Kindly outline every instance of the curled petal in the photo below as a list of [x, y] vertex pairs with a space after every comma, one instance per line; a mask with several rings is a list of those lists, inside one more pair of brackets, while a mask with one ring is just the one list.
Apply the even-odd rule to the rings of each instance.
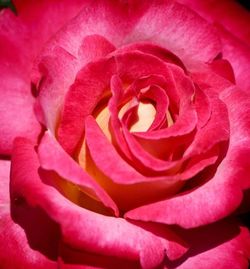
[[70, 153], [73, 153], [81, 138], [83, 134], [84, 128], [82, 123], [87, 115], [91, 114], [98, 103], [104, 95], [108, 88], [111, 76], [115, 73], [116, 69], [116, 65], [113, 58], [105, 59], [105, 58], [95, 62], [91, 63], [86, 66], [79, 72], [75, 81], [67, 93], [60, 123], [57, 134], [58, 140], [65, 150]]
[[71, 54], [61, 47], [54, 47], [52, 51], [46, 52], [40, 56], [40, 70], [42, 78], [41, 84], [39, 88], [39, 92], [38, 101], [40, 106], [42, 107], [45, 118], [45, 124], [54, 134], [59, 123], [65, 96], [74, 80], [77, 73], [80, 69], [88, 63], [95, 60], [97, 58], [103, 57], [114, 49], [114, 46], [101, 36], [95, 35], [93, 36], [86, 36], [80, 45], [78, 54], [76, 57]]
[[[59, 224], [64, 242], [71, 246], [80, 250], [87, 251], [104, 255], [110, 255], [131, 260], [140, 260], [142, 268], [152, 268], [160, 265], [164, 258], [166, 252], [170, 259], [178, 258], [185, 253], [187, 248], [181, 242], [177, 241], [176, 237], [170, 230], [154, 228], [154, 225], [148, 225], [144, 226], [136, 223], [131, 223], [123, 219], [104, 216], [87, 210], [72, 203], [63, 197], [57, 190], [50, 186], [43, 183], [37, 171], [39, 167], [39, 162], [35, 151], [32, 144], [28, 141], [24, 139], [16, 140], [13, 160], [11, 182], [11, 197], [12, 201], [21, 196], [25, 199], [30, 206], [41, 207], [55, 222]], [[156, 253], [155, 249], [159, 250]]]
[[[248, 189], [249, 185], [248, 168], [250, 164], [248, 156], [250, 154], [249, 141], [250, 141], [249, 126], [250, 122], [249, 117], [249, 96], [242, 91], [231, 88], [226, 90], [221, 97], [226, 104], [228, 109], [230, 122], [230, 129], [231, 133], [229, 147], [225, 157], [216, 170], [214, 175], [210, 175], [210, 179], [197, 188], [187, 191], [169, 199], [148, 205], [133, 210], [125, 214], [128, 218], [147, 221], [155, 221], [170, 224], [177, 224], [186, 228], [195, 227], [213, 222], [226, 216], [235, 210], [239, 206], [242, 201], [243, 195], [243, 190]], [[192, 216], [187, 212], [193, 212]], [[240, 123], [237, 119], [241, 119]], [[216, 194], [220, 191], [220, 195]]]
[[[94, 197], [102, 202], [106, 206], [110, 208], [118, 215], [118, 210], [115, 204], [112, 200], [98, 184], [82, 170], [78, 164], [72, 160], [70, 156], [65, 152], [63, 150], [53, 137], [46, 132], [40, 144], [38, 153], [41, 165], [43, 169], [56, 172], [63, 178], [72, 183], [76, 185], [89, 195]], [[50, 154], [53, 152], [53, 155]]]
[[[91, 160], [87, 161], [85, 165], [85, 169], [92, 174], [99, 183], [101, 185], [106, 189], [123, 210], [128, 210], [128, 208], [133, 208], [144, 203], [164, 197], [168, 196], [176, 192], [182, 185], [182, 183], [178, 181], [179, 177], [164, 176], [158, 177], [148, 177], [141, 174], [132, 166], [123, 159], [121, 157], [115, 149], [109, 142], [100, 129], [97, 124], [90, 115], [86, 120], [86, 143], [88, 147]], [[99, 148], [106, 152], [105, 154], [99, 154]]]

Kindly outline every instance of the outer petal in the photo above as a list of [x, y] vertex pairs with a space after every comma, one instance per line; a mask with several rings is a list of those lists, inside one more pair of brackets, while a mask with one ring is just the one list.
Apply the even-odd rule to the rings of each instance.
[[[81, 5], [81, 1], [68, 1], [69, 7], [64, 3], [56, 1], [51, 2], [47, 1], [16, 1], [17, 7], [18, 17], [13, 14], [10, 10], [3, 10], [0, 14], [0, 45], [1, 49], [0, 56], [0, 70], [1, 74], [0, 95], [0, 106], [1, 120], [0, 118], [1, 131], [0, 152], [3, 154], [10, 154], [13, 140], [16, 136], [25, 136], [35, 141], [40, 131], [40, 128], [33, 113], [33, 100], [31, 94], [31, 86], [29, 81], [30, 71], [31, 73], [32, 63], [38, 52], [51, 35], [55, 33], [63, 24], [75, 14]], [[63, 12], [64, 16], [60, 16]]]
[[[131, 30], [138, 19], [141, 15], [143, 7], [139, 4], [137, 4], [133, 1], [126, 2], [108, 1], [103, 0], [95, 1], [78, 1], [83, 5], [78, 15], [58, 31], [50, 41], [46, 45], [39, 58], [52, 53], [55, 47], [60, 47], [75, 57], [79, 56], [79, 48], [80, 48], [85, 38], [89, 36], [102, 36], [111, 42], [116, 46], [121, 44], [124, 42], [124, 38]], [[83, 53], [80, 53], [84, 58], [88, 58], [88, 56], [92, 56], [91, 52], [87, 55], [83, 49]], [[53, 5], [52, 7], [49, 11], [53, 10]], [[87, 44], [87, 52], [89, 50]], [[91, 57], [93, 61], [93, 57]]]
[[242, 227], [240, 223], [233, 219], [226, 219], [226, 220], [207, 226], [194, 229], [180, 231], [182, 237], [193, 245], [192, 246], [184, 258], [182, 258], [176, 263], [166, 263], [173, 265], [169, 268], [188, 269], [192, 268], [203, 269], [209, 269], [213, 268], [224, 269], [228, 268], [243, 269], [248, 269], [248, 261], [250, 258], [250, 235], [249, 231], [246, 227]]
[[141, 41], [151, 41], [168, 49], [180, 57], [186, 64], [191, 56], [192, 60], [208, 61], [216, 57], [220, 50], [220, 41], [213, 28], [206, 21], [186, 7], [172, 1], [150, 1], [148, 8], [141, 17], [139, 21], [134, 28], [131, 34], [126, 38], [126, 43]]
[[247, 92], [249, 92], [250, 86], [249, 76], [250, 70], [250, 45], [247, 45], [240, 40], [233, 36], [228, 32], [223, 29], [222, 27], [218, 26], [217, 28], [221, 36], [222, 43], [223, 49], [222, 48], [223, 56], [224, 58], [228, 60], [231, 64], [235, 73], [236, 83], [239, 87]]
[[[18, 16], [18, 19], [23, 27], [23, 32], [18, 29], [13, 29], [13, 35], [15, 35], [15, 39], [22, 40], [23, 44], [21, 48], [24, 55], [22, 56], [28, 58], [33, 59], [41, 49], [46, 41], [56, 33], [61, 27], [78, 13], [83, 5], [82, 0], [75, 0], [71, 1], [69, 0], [57, 1], [41, 0], [43, 1], [21, 0], [14, 0], [14, 4], [16, 8]], [[29, 41], [27, 43], [27, 36]]]
[[250, 31], [249, 29], [250, 13], [234, 0], [222, 0], [218, 1], [214, 0], [178, 0], [178, 2], [184, 4], [195, 11], [210, 22], [212, 23], [214, 22], [219, 23], [233, 35], [237, 37], [250, 45]]
[[[43, 254], [35, 250], [37, 245], [41, 244], [51, 250], [48, 246], [55, 247], [56, 241], [52, 242], [48, 239], [49, 235], [53, 241], [57, 235], [56, 233], [56, 229], [47, 229], [52, 227], [50, 222], [48, 222], [46, 218], [44, 219], [44, 215], [39, 212], [32, 210], [26, 207], [29, 216], [25, 215], [21, 216], [23, 225], [28, 225], [33, 228], [42, 229], [38, 232], [38, 230], [33, 230], [36, 231], [35, 237], [31, 234], [27, 235], [24, 229], [13, 221], [13, 219], [10, 214], [9, 187], [10, 161], [6, 160], [7, 161], [0, 160], [0, 243], [0, 268], [5, 269], [15, 268], [22, 269], [30, 269], [35, 268], [42, 269], [46, 268], [51, 269], [57, 269], [57, 263], [47, 257], [45, 253]], [[42, 240], [38, 235], [39, 233], [46, 240]], [[27, 224], [32, 216], [32, 224]], [[29, 242], [33, 243], [32, 248]], [[23, 213], [21, 210], [18, 214]], [[53, 251], [49, 253], [53, 255]], [[39, 222], [41, 226], [39, 226]]]
[[[250, 151], [250, 118], [249, 107], [250, 97], [237, 89], [232, 88], [225, 91], [222, 96], [223, 101], [226, 103], [229, 111], [231, 137], [228, 151], [223, 161], [222, 161], [214, 175], [209, 175], [211, 179], [196, 188], [185, 192], [167, 200], [145, 206], [131, 211], [126, 214], [127, 218], [161, 222], [169, 224], [178, 224], [186, 228], [195, 227], [213, 222], [226, 216], [236, 209], [241, 203], [243, 195], [242, 191], [250, 187], [248, 171], [250, 163], [249, 157]], [[193, 212], [192, 216], [188, 212]], [[219, 191], [220, 195], [216, 195]]]
[[0, 63], [1, 80], [0, 85], [0, 123], [1, 127], [0, 140], [0, 154], [10, 154], [12, 149], [12, 142], [16, 136], [24, 136], [30, 139], [35, 142], [41, 130], [40, 125], [36, 119], [33, 109], [34, 103], [34, 98], [31, 93], [30, 86], [25, 78], [25, 81], [19, 73], [15, 73], [9, 69], [3, 68], [2, 63]]
[[221, 37], [222, 45], [223, 58], [227, 59], [232, 64], [235, 74], [237, 85], [248, 92], [250, 85], [248, 75], [250, 71], [250, 31], [249, 29], [250, 13], [241, 6], [235, 0], [224, 0], [220, 1], [212, 0], [177, 0], [197, 12], [203, 17], [212, 23], [217, 24], [218, 33]]
[[[52, 187], [43, 183], [39, 177], [37, 171], [39, 164], [36, 153], [32, 145], [26, 139], [16, 139], [12, 164], [11, 191], [12, 202], [18, 198], [23, 197], [29, 205], [41, 208], [56, 222], [60, 225], [64, 242], [77, 249], [110, 256], [110, 255], [131, 260], [139, 260], [143, 268], [153, 268], [159, 265], [162, 261], [165, 255], [165, 250], [170, 259], [175, 259], [181, 256], [187, 250], [170, 230], [149, 224], [144, 225], [137, 223], [133, 224], [123, 219], [104, 216], [87, 210], [76, 205], [67, 200]], [[21, 208], [25, 209], [20, 205]]]
[[[19, 269], [31, 269], [35, 268], [42, 269], [46, 268], [50, 269], [54, 269], [58, 268], [56, 262], [47, 257], [45, 253], [43, 254], [37, 251], [35, 247], [31, 247], [27, 239], [27, 235], [24, 229], [19, 225], [15, 223], [10, 215], [9, 210], [7, 208], [3, 211], [1, 208], [0, 223], [0, 242], [1, 240], [0, 248], [0, 265], [2, 269], [18, 268]], [[35, 243], [40, 244], [45, 242], [45, 248], [52, 247], [52, 249], [55, 245], [53, 241], [55, 237], [55, 230], [53, 230], [49, 233], [47, 229], [46, 225], [50, 225], [51, 223], [42, 222], [44, 215], [39, 212], [36, 214], [27, 208], [26, 209], [30, 213], [26, 216], [24, 214], [23, 218], [26, 217], [26, 224], [33, 227], [37, 225], [33, 235], [28, 239], [29, 240], [33, 239]], [[32, 217], [32, 224], [28, 224], [29, 217]], [[38, 234], [42, 237], [36, 238]], [[50, 240], [48, 240], [48, 236], [50, 236]], [[44, 238], [47, 238], [43, 242]], [[39, 228], [39, 224], [41, 225]]]
[[0, 91], [0, 123], [1, 127], [0, 140], [0, 154], [11, 154], [12, 142], [16, 136], [26, 136], [34, 141], [35, 141], [40, 131], [40, 126], [35, 117], [33, 110], [34, 99], [32, 96], [28, 73], [26, 64], [30, 67], [30, 63], [27, 64], [20, 50], [23, 46], [22, 40], [19, 40], [15, 34], [18, 28], [18, 33], [23, 31], [23, 26], [9, 10], [2, 10], [0, 13], [0, 70], [1, 74]]

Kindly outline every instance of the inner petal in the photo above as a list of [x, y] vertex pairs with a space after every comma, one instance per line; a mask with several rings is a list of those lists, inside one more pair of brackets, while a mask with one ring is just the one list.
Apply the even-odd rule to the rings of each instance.
[[133, 132], [142, 132], [147, 131], [152, 124], [154, 120], [156, 113], [156, 112], [155, 108], [153, 104], [146, 100], [142, 100], [139, 104], [138, 106], [137, 115], [137, 121], [131, 126], [130, 131]]
[[111, 131], [110, 133], [109, 127], [109, 123], [110, 113], [108, 107], [106, 106], [107, 107], [103, 107], [95, 117], [96, 121], [108, 139], [111, 143], [112, 138]]
[[[112, 197], [120, 209], [125, 211], [131, 208], [160, 199], [164, 199], [174, 194], [183, 186], [183, 182], [173, 177], [160, 176], [151, 177], [145, 176], [138, 172], [135, 167], [131, 166], [123, 159], [121, 157], [115, 149], [109, 142], [93, 117], [89, 116], [85, 121], [85, 132], [86, 144], [82, 146], [86, 147], [84, 163], [81, 163], [81, 156], [79, 156], [79, 161], [89, 175], [97, 181]], [[100, 149], [102, 149], [105, 154], [100, 154]]]

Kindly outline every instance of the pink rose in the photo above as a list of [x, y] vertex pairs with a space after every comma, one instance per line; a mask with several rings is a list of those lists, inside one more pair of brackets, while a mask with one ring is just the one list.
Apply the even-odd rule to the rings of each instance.
[[240, 220], [243, 213], [249, 212], [250, 120], [249, 69], [250, 57], [248, 23], [250, 14], [233, 1], [87, 1], [68, 0], [58, 1], [16, 1], [17, 16], [7, 9], [0, 11], [0, 70], [1, 74], [0, 125], [0, 165], [0, 269], [47, 268], [79, 269], [86, 268], [170, 268], [191, 269], [232, 268], [247, 269], [250, 256], [250, 233]]

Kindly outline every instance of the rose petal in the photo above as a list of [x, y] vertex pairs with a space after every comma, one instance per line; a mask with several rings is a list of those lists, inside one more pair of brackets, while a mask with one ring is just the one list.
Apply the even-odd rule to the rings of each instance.
[[214, 92], [220, 93], [224, 91], [226, 89], [230, 87], [235, 86], [235, 84], [232, 84], [232, 82], [226, 78], [226, 80], [222, 75], [218, 74], [216, 69], [216, 67], [214, 71], [213, 62], [212, 63], [208, 65], [198, 65], [190, 69], [191, 74], [190, 75], [194, 83], [198, 85], [198, 86], [201, 90], [205, 89], [206, 90], [210, 88], [212, 88]]
[[211, 116], [207, 124], [198, 130], [192, 142], [185, 152], [183, 156], [193, 156], [197, 154], [200, 154], [207, 151], [217, 144], [223, 142], [227, 142], [230, 138], [230, 117], [228, 120], [228, 114], [227, 107], [219, 98], [219, 96], [210, 89], [209, 92], [204, 90], [205, 94], [209, 97], [209, 101], [211, 106]]
[[172, 76], [170, 71], [166, 63], [159, 58], [153, 55], [148, 54], [137, 51], [133, 51], [131, 52], [123, 53], [115, 55], [117, 63], [117, 74], [121, 79], [123, 83], [133, 83], [137, 79], [149, 76], [154, 75], [164, 76], [166, 80], [171, 80]]
[[[241, 203], [243, 195], [242, 190], [249, 188], [248, 168], [250, 164], [249, 158], [247, 157], [250, 153], [250, 149], [249, 145], [250, 137], [249, 96], [237, 89], [232, 88], [225, 91], [222, 99], [227, 105], [229, 111], [230, 127], [231, 134], [228, 152], [216, 171], [214, 176], [207, 182], [197, 188], [160, 202], [147, 205], [133, 210], [127, 213], [126, 217], [133, 219], [137, 219], [147, 221], [155, 221], [170, 224], [177, 224], [186, 228], [195, 227], [213, 222], [226, 216], [237, 208]], [[192, 216], [187, 212], [193, 212]], [[220, 191], [220, 195], [216, 194]]]
[[[158, 159], [153, 157], [141, 147], [138, 143], [130, 134], [125, 126], [122, 127], [121, 123], [119, 119], [118, 108], [119, 104], [122, 100], [123, 92], [121, 81], [117, 76], [113, 76], [111, 80], [111, 90], [113, 95], [110, 99], [109, 103], [109, 107], [111, 116], [111, 122], [112, 130], [119, 148], [125, 155], [127, 157], [134, 163], [134, 166], [138, 166], [138, 161], [140, 161], [143, 166], [151, 167], [155, 170], [160, 171], [170, 168], [175, 165], [175, 164]], [[144, 134], [144, 132], [138, 134]], [[150, 135], [147, 136], [151, 137]], [[139, 166], [140, 168], [140, 163]]]
[[12, 142], [16, 136], [26, 136], [34, 141], [36, 141], [41, 129], [39, 124], [36, 119], [33, 111], [34, 99], [31, 92], [27, 67], [30, 63], [25, 61], [20, 53], [20, 47], [24, 46], [21, 41], [15, 35], [18, 28], [21, 33], [23, 28], [12, 12], [6, 9], [6, 10], [1, 11], [0, 18], [0, 45], [1, 49], [0, 54], [0, 70], [1, 74], [0, 95], [0, 112], [1, 116], [0, 121], [1, 128], [0, 143], [0, 154], [11, 154]]
[[111, 77], [116, 74], [120, 76], [124, 84], [131, 84], [135, 79], [153, 74], [166, 75], [167, 78], [170, 74], [164, 62], [157, 58], [156, 57], [138, 52], [128, 52], [130, 53], [120, 54], [106, 58], [103, 58], [98, 61], [86, 65], [77, 75], [77, 77], [74, 83], [69, 90], [66, 96], [65, 103], [60, 124], [58, 130], [58, 140], [65, 150], [71, 154], [76, 148], [83, 134], [84, 128], [82, 122], [87, 115], [91, 114], [98, 103], [106, 95], [111, 91], [109, 90]]
[[[122, 159], [116, 151], [112, 144], [110, 144], [101, 131], [94, 119], [90, 116], [88, 116], [85, 121], [85, 132], [86, 142], [96, 165], [104, 170], [106, 175], [113, 179], [117, 183], [126, 184], [130, 184], [137, 183], [143, 181], [150, 181], [151, 179], [143, 176], [134, 169]], [[101, 149], [106, 153], [100, 155], [98, 149], [102, 148]], [[122, 174], [125, 177], [121, 177]]]
[[224, 78], [225, 78], [230, 81], [230, 82], [234, 84], [236, 83], [235, 78], [234, 71], [229, 61], [222, 59], [215, 59], [210, 65], [210, 66], [212, 69], [212, 71], [216, 73]]
[[250, 237], [249, 230], [233, 219], [226, 219], [226, 220], [202, 227], [186, 230], [179, 230], [179, 232], [183, 238], [189, 242], [192, 246], [184, 259], [182, 258], [176, 263], [167, 263], [166, 265], [172, 268], [190, 269], [188, 268], [206, 269], [217, 268], [222, 269], [227, 268], [248, 269], [248, 260], [250, 256]]
[[[56, 1], [48, 6], [48, 1], [39, 2], [25, 1], [16, 1], [17, 7], [18, 17], [13, 14], [10, 10], [2, 10], [0, 16], [0, 42], [1, 50], [0, 57], [1, 61], [0, 70], [3, 79], [1, 83], [1, 103], [0, 105], [1, 119], [0, 123], [2, 127], [0, 148], [1, 154], [10, 154], [13, 140], [17, 136], [26, 136], [35, 141], [40, 131], [40, 127], [35, 118], [33, 111], [33, 99], [31, 95], [30, 74], [33, 61], [44, 42], [70, 18], [76, 13], [81, 4], [79, 0], [79, 4], [72, 3], [67, 9], [64, 5], [59, 5]], [[64, 16], [61, 16], [61, 11], [64, 12]], [[59, 9], [59, 13], [54, 11]], [[15, 116], [18, 112], [19, 117]], [[22, 117], [22, 121], [18, 120]]]
[[26, 57], [33, 59], [41, 49], [44, 43], [58, 31], [62, 26], [76, 15], [80, 10], [83, 5], [82, 1], [78, 0], [68, 1], [70, 0], [65, 0], [58, 2], [56, 1], [52, 2], [48, 0], [43, 1], [19, 0], [14, 0], [14, 4], [17, 11], [18, 17], [24, 29], [21, 32], [19, 29], [15, 29], [15, 38], [23, 41], [24, 45], [20, 47], [24, 53]]
[[[135, 133], [139, 137], [150, 139], [152, 140], [157, 139], [165, 139], [169, 137], [181, 136], [182, 134], [186, 134], [191, 132], [195, 127], [197, 123], [197, 116], [193, 106], [193, 96], [195, 93], [195, 88], [193, 83], [191, 79], [184, 73], [182, 69], [176, 66], [168, 64], [167, 67], [169, 80], [170, 84], [166, 91], [172, 91], [172, 87], [176, 88], [180, 99], [179, 102], [179, 113], [178, 117], [174, 123], [168, 128], [163, 129], [148, 133], [147, 132], [139, 133]], [[188, 118], [189, 124], [186, 124]]]
[[180, 99], [180, 98], [177, 86], [172, 74], [171, 69], [170, 71], [167, 65], [165, 68], [167, 67], [167, 70], [160, 74], [150, 74], [150, 75], [137, 78], [136, 77], [134, 82], [133, 82], [128, 90], [133, 92], [136, 91], [146, 88], [150, 86], [156, 85], [162, 89], [164, 89], [167, 95], [171, 101], [169, 104], [172, 110], [173, 110], [173, 114], [177, 114], [178, 107]]
[[185, 67], [180, 58], [179, 58], [174, 54], [170, 51], [162, 47], [154, 45], [154, 44], [147, 43], [145, 42], [141, 43], [130, 44], [117, 49], [116, 52], [117, 53], [124, 53], [126, 52], [138, 50], [146, 54], [151, 54], [159, 58], [164, 61], [168, 62], [169, 63], [175, 64], [181, 67], [185, 72], [186, 73], [187, 71]]
[[[160, 85], [167, 85], [166, 81], [164, 80], [163, 75], [165, 75], [166, 80], [171, 80], [171, 74], [163, 62], [154, 57], [151, 57], [145, 54], [139, 54], [136, 52], [131, 52], [120, 56], [121, 64], [119, 61], [120, 71], [120, 77], [129, 76], [131, 77], [126, 79], [131, 83], [132, 82], [131, 86], [125, 91], [123, 88], [123, 82], [119, 76], [112, 76], [110, 84], [111, 88], [112, 96], [109, 101], [108, 105], [110, 113], [110, 123], [112, 129], [112, 133], [114, 137], [119, 150], [130, 160], [136, 161], [131, 155], [130, 151], [121, 131], [121, 123], [119, 119], [119, 107], [129, 93], [132, 97], [134, 92], [149, 86], [152, 82], [152, 84], [159, 82]], [[138, 63], [133, 61], [133, 55], [137, 59]], [[173, 91], [174, 85], [173, 87], [169, 87], [171, 92]], [[145, 64], [145, 69], [140, 68], [140, 66], [144, 66]], [[175, 92], [170, 94], [175, 96]], [[157, 66], [157, 69], [154, 67]], [[131, 68], [125, 67], [127, 66]], [[163, 76], [158, 75], [160, 74]]]
[[47, 132], [44, 136], [39, 146], [38, 154], [42, 168], [49, 171], [54, 171], [58, 174], [63, 178], [72, 183], [76, 185], [89, 195], [94, 197], [102, 202], [106, 206], [112, 209], [116, 213], [114, 214], [119, 215], [117, 207], [110, 197], [107, 194], [96, 182], [83, 171], [77, 163], [73, 161], [69, 155], [65, 152], [63, 150], [53, 137]]
[[102, 59], [96, 62], [89, 64], [82, 69], [78, 74], [76, 79], [74, 83], [70, 88], [66, 96], [65, 103], [63, 110], [60, 124], [58, 130], [58, 140], [63, 147], [68, 153], [72, 153], [75, 149], [79, 142], [83, 134], [84, 126], [82, 123], [87, 115], [91, 114], [99, 101], [100, 101], [104, 94], [107, 90], [109, 86], [110, 79], [116, 70], [115, 62], [113, 58], [107, 59]]
[[135, 42], [139, 40], [151, 41], [155, 44], [162, 46], [173, 52], [182, 59], [185, 64], [189, 62], [191, 58], [197, 60], [206, 62], [216, 57], [220, 51], [220, 42], [218, 37], [212, 26], [210, 25], [198, 15], [187, 8], [173, 1], [151, 1], [148, 8], [134, 28], [131, 34], [127, 37], [126, 42]]
[[[177, 122], [168, 128], [163, 129], [150, 132], [139, 132], [133, 133], [137, 138], [144, 139], [146, 145], [149, 139], [150, 143], [155, 142], [154, 146], [151, 147], [157, 155], [157, 157], [166, 158], [166, 152], [165, 148], [170, 146], [168, 144], [175, 145], [181, 142], [179, 138], [178, 143], [168, 143], [171, 137], [186, 135], [192, 133], [197, 122], [197, 118], [196, 113], [192, 104], [192, 98], [194, 91], [194, 87], [190, 79], [186, 76], [181, 68], [171, 66], [162, 65], [162, 61], [154, 57], [151, 57], [146, 54], [139, 54], [135, 52], [133, 53], [128, 53], [119, 59], [123, 60], [121, 66], [121, 76], [126, 74], [131, 76], [130, 80], [139, 78], [142, 76], [141, 81], [137, 80], [133, 87], [137, 84], [142, 86], [146, 81], [150, 82], [150, 78], [156, 78], [157, 74], [165, 75], [165, 77], [167, 84], [166, 92], [169, 93], [171, 100], [173, 98], [175, 102], [181, 102], [181, 117], [178, 118]], [[163, 165], [162, 161], [154, 159], [154, 161], [146, 161], [146, 157], [143, 158], [143, 155], [148, 154], [133, 154], [141, 158], [132, 158], [130, 153], [127, 147], [127, 144], [122, 135], [118, 118], [118, 108], [123, 92], [121, 82], [117, 83], [115, 79], [111, 79], [111, 84], [112, 96], [109, 103], [109, 107], [111, 116], [111, 124], [115, 139], [121, 150], [127, 158], [138, 163], [138, 160], [141, 160], [141, 163], [149, 167], [154, 166], [159, 163], [158, 167]], [[133, 63], [134, 67], [130, 64], [133, 55], [145, 65], [145, 69], [139, 69], [136, 65], [139, 63]], [[123, 71], [124, 61], [131, 69]], [[180, 97], [181, 95], [181, 101], [177, 101], [176, 94], [177, 88]], [[156, 73], [155, 77], [147, 77], [143, 79], [143, 76], [151, 75]], [[130, 151], [135, 151], [135, 146], [131, 146]], [[131, 72], [134, 68], [138, 73], [137, 78], [135, 71]], [[189, 125], [185, 124], [188, 118]], [[156, 168], [160, 170], [167, 168]], [[173, 78], [173, 73], [175, 76], [175, 81]], [[185, 137], [184, 142], [188, 140]], [[164, 80], [160, 82], [164, 84]], [[158, 70], [155, 67], [157, 64]], [[152, 65], [155, 61], [155, 65]]]
[[103, 57], [114, 49], [114, 46], [101, 36], [94, 35], [94, 36], [86, 36], [80, 45], [78, 56], [75, 57], [60, 47], [54, 47], [52, 51], [44, 53], [41, 57], [40, 68], [42, 79], [42, 83], [39, 89], [39, 94], [38, 101], [42, 108], [45, 116], [45, 125], [54, 133], [58, 125], [59, 119], [64, 101], [65, 96], [70, 87], [73, 82], [78, 71], [89, 62], [94, 61], [96, 58]]
[[[186, 250], [182, 243], [176, 242], [176, 237], [169, 229], [159, 229], [150, 224], [143, 226], [131, 223], [123, 219], [103, 216], [79, 207], [66, 199], [52, 187], [43, 183], [39, 177], [37, 171], [39, 167], [39, 163], [32, 144], [28, 141], [24, 139], [16, 139], [13, 157], [11, 184], [12, 201], [21, 196], [32, 206], [40, 207], [55, 221], [60, 225], [63, 238], [63, 241], [71, 246], [80, 250], [106, 255], [110, 255], [131, 260], [136, 260], [140, 259], [141, 266], [144, 268], [150, 268], [158, 266], [163, 260], [165, 254], [165, 250], [170, 259], [173, 259], [182, 256]], [[159, 250], [156, 253], [155, 249]]]
[[[171, 74], [174, 74], [174, 82], [172, 82], [178, 90], [179, 98], [179, 112], [173, 124], [166, 128], [164, 128], [150, 132], [137, 132], [133, 134], [137, 141], [133, 141], [134, 140], [125, 130], [124, 133], [126, 136], [127, 142], [130, 147], [130, 149], [138, 159], [148, 167], [157, 167], [156, 170], [166, 169], [166, 165], [157, 165], [158, 161], [151, 157], [146, 152], [139, 148], [138, 142], [143, 146], [146, 151], [148, 151], [156, 157], [162, 160], [172, 160], [172, 158], [180, 159], [186, 146], [189, 144], [194, 134], [197, 124], [197, 114], [195, 110], [194, 101], [195, 88], [189, 77], [185, 75], [183, 71], [178, 67], [170, 66]], [[167, 88], [167, 92], [172, 89]]]
[[250, 33], [248, 25], [249, 25], [250, 16], [249, 11], [240, 5], [237, 1], [229, 0], [223, 0], [219, 1], [213, 0], [179, 0], [177, 1], [183, 4], [190, 8], [191, 8], [207, 20], [212, 23], [214, 22], [219, 23], [233, 35], [234, 35], [246, 43], [250, 44]]
[[46, 51], [53, 50], [54, 46], [59, 46], [63, 48], [71, 54], [77, 57], [82, 41], [86, 36], [95, 35], [99, 35], [105, 38], [117, 47], [124, 43], [125, 36], [131, 31], [143, 12], [145, 8], [144, 6], [133, 1], [128, 2], [114, 2], [100, 1], [96, 2], [90, 1], [86, 1], [83, 3], [79, 1], [82, 5], [82, 8], [78, 15], [74, 18], [58, 32], [46, 47]]
[[[226, 216], [237, 208], [242, 201], [243, 193], [243, 182], [239, 183], [236, 179], [241, 178], [246, 180], [249, 163], [246, 159], [250, 151], [246, 144], [241, 147], [237, 146], [229, 151], [225, 159], [221, 164], [216, 172], [215, 176], [207, 182], [195, 189], [178, 195], [177, 196], [166, 200], [141, 207], [128, 212], [126, 215], [127, 218], [147, 221], [154, 221], [169, 224], [178, 224], [181, 226], [186, 228], [195, 227], [213, 222]], [[190, 217], [189, 211], [195, 212]], [[220, 191], [220, 195], [216, 194]]]
[[[0, 160], [0, 241], [5, 243], [0, 243], [0, 265], [2, 269], [17, 268], [25, 268], [29, 269], [36, 268], [41, 269], [45, 267], [49, 269], [57, 269], [57, 263], [53, 261], [53, 255], [55, 255], [56, 249], [52, 250], [56, 245], [57, 241], [56, 240], [57, 236], [55, 227], [39, 212], [30, 209], [26, 207], [28, 213], [28, 217], [23, 211], [19, 211], [19, 217], [22, 221], [22, 227], [15, 223], [10, 213], [9, 185], [10, 161], [6, 160]], [[31, 231], [26, 234], [24, 227], [28, 226], [33, 229], [34, 235]], [[41, 253], [36, 250], [38, 246], [43, 246], [44, 253]], [[30, 218], [32, 218], [32, 224], [30, 224]], [[15, 204], [19, 204], [17, 200]]]
[[249, 77], [248, 75], [250, 71], [250, 51], [249, 46], [245, 44], [235, 37], [230, 34], [229, 32], [225, 31], [222, 27], [218, 26], [217, 28], [220, 34], [222, 42], [223, 52], [223, 57], [228, 60], [231, 64], [233, 68], [236, 80], [236, 85], [237, 85], [242, 89], [248, 92], [250, 87]]
[[209, 98], [206, 93], [206, 92], [202, 90], [196, 85], [195, 90], [195, 94], [194, 101], [195, 109], [197, 113], [198, 121], [197, 126], [198, 130], [204, 127], [210, 119], [211, 117], [211, 106]]
[[5, 68], [1, 61], [0, 67], [0, 71], [2, 76], [1, 80], [0, 93], [0, 115], [1, 113], [0, 122], [1, 127], [0, 142], [0, 154], [11, 154], [13, 140], [18, 136], [24, 136], [30, 139], [35, 142], [40, 134], [41, 127], [35, 116], [33, 109], [34, 103], [34, 98], [31, 93], [30, 86], [28, 83], [27, 79], [22, 76], [19, 72], [14, 71], [9, 68]]
[[115, 46], [102, 36], [98, 35], [89, 35], [84, 38], [80, 48], [79, 49], [78, 54], [82, 65], [83, 65], [85, 61], [86, 63], [92, 61], [97, 60], [97, 59], [105, 56], [115, 50]]
[[60, 114], [63, 104], [65, 95], [74, 79], [75, 75], [77, 72], [78, 62], [76, 58], [60, 47], [55, 47], [52, 55], [47, 55], [40, 60], [39, 66], [39, 70], [41, 75], [41, 79], [39, 83], [39, 93], [36, 104], [40, 109], [41, 117], [43, 120], [43, 124], [54, 134], [60, 119]]
[[[87, 162], [86, 160], [85, 168], [89, 173], [94, 175], [97, 182], [107, 190], [122, 210], [127, 210], [149, 202], [153, 200], [157, 200], [161, 197], [165, 197], [175, 193], [182, 185], [182, 183], [178, 182], [179, 177], [166, 176], [152, 177], [142, 175], [133, 167], [126, 163], [117, 152], [113, 146], [104, 136], [97, 124], [91, 116], [88, 116], [85, 121], [85, 130], [86, 140], [91, 158], [89, 161], [87, 155]], [[105, 154], [99, 154], [101, 147]]]
[[[144, 92], [140, 92], [141, 89], [137, 89], [138, 93], [136, 99], [137, 97], [139, 103], [136, 110], [133, 107], [131, 111], [127, 110], [122, 118], [122, 121], [131, 132], [149, 131], [160, 128], [163, 124], [167, 125], [166, 122], [167, 121], [166, 112], [168, 109], [169, 101], [168, 97], [163, 89], [157, 85], [152, 85]], [[132, 120], [134, 115], [133, 111], [138, 118], [135, 122]], [[124, 122], [124, 116], [127, 118]]]
[[[3, 210], [1, 206], [0, 221], [0, 238], [1, 242], [5, 242], [4, 244], [0, 244], [0, 265], [2, 269], [17, 268], [24, 268], [31, 269], [35, 268], [42, 269], [46, 268], [50, 269], [54, 269], [58, 268], [57, 263], [46, 256], [46, 254], [37, 251], [36, 248], [30, 246], [27, 240], [27, 235], [22, 227], [15, 223], [11, 217], [8, 209]], [[49, 249], [50, 248], [55, 246], [55, 240], [55, 229], [49, 232], [46, 226], [49, 224], [45, 222], [41, 222], [41, 218], [39, 218], [39, 214], [35, 215], [30, 209], [26, 208], [28, 211], [28, 216], [24, 214], [23, 218], [26, 217], [26, 221], [26, 225], [33, 226], [38, 225], [34, 231], [33, 238], [37, 243], [41, 243], [41, 238], [37, 239], [38, 234], [44, 238], [46, 243], [45, 248]], [[32, 224], [28, 224], [27, 222], [32, 216]], [[50, 235], [50, 240], [47, 239]], [[43, 231], [41, 234], [41, 230]]]

